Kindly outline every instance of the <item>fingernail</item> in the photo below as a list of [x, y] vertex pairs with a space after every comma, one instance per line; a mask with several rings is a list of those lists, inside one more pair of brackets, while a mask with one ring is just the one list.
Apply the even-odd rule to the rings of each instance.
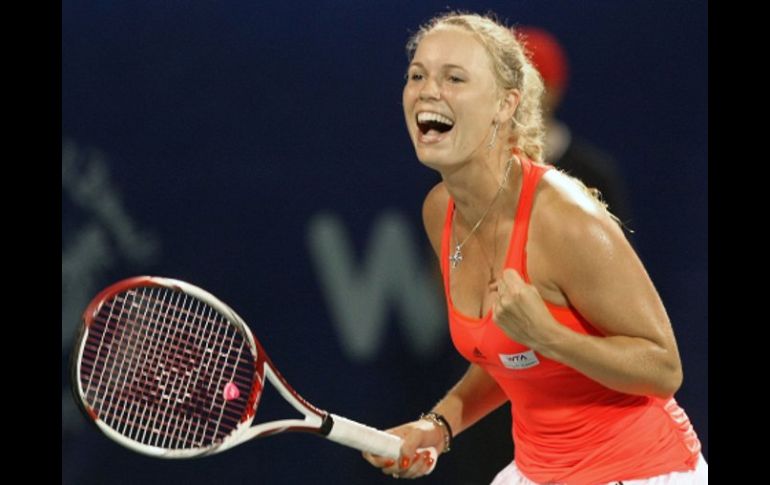
[[431, 466], [432, 465], [434, 461], [429, 451], [425, 451], [423, 454], [423, 458], [425, 462], [428, 466]]
[[395, 463], [395, 461], [393, 460], [388, 460], [384, 463], [385, 467], [389, 467], [394, 465]]
[[410, 463], [410, 459], [408, 457], [404, 457], [401, 459], [400, 466], [403, 470], [404, 469], [408, 468]]

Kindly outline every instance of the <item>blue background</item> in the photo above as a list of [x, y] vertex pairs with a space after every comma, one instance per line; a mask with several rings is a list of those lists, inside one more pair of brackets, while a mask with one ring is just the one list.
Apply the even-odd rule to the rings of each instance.
[[[423, 266], [430, 269], [434, 258], [422, 230], [420, 212], [423, 196], [439, 178], [417, 161], [405, 129], [400, 104], [406, 59], [404, 47], [409, 34], [435, 14], [450, 8], [494, 12], [514, 24], [541, 25], [559, 36], [571, 61], [571, 81], [559, 118], [617, 158], [631, 195], [633, 241], [665, 303], [677, 336], [686, 379], [676, 398], [691, 417], [708, 459], [707, 62], [707, 9], [705, 1], [615, 1], [362, 2], [346, 1], [282, 2], [62, 1], [62, 130], [63, 150], [62, 231], [63, 270], [62, 415], [62, 484], [347, 483], [391, 483], [362, 461], [357, 452], [307, 435], [289, 434], [244, 444], [224, 454], [195, 461], [171, 462], [151, 459], [124, 450], [85, 425], [85, 419], [70, 412], [66, 365], [69, 328], [78, 317], [65, 310], [73, 282], [95, 290], [125, 276], [151, 273], [183, 279], [206, 288], [236, 309], [249, 323], [287, 379], [313, 404], [383, 429], [412, 418], [433, 405], [462, 373], [466, 365], [455, 353], [446, 333], [430, 356], [410, 352], [396, 310], [388, 310], [386, 327], [373, 358], [362, 363], [344, 353], [308, 250], [308, 225], [320, 212], [341, 219], [358, 260], [365, 261], [373, 223], [386, 212], [399, 214], [408, 224]], [[76, 198], [65, 181], [65, 159], [77, 159], [80, 176], [101, 159], [110, 191], [140, 233], [155, 242], [145, 255], [132, 254], [117, 236], [107, 240], [103, 265], [64, 282], [65, 258], [86, 227], [110, 225]], [[507, 411], [465, 433], [425, 483], [486, 484], [511, 458], [510, 430], [500, 426]], [[278, 397], [265, 395], [263, 407], [281, 409]]]

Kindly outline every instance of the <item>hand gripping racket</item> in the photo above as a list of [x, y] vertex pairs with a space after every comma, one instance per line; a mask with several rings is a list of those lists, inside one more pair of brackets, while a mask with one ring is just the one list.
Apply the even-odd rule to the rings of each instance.
[[[179, 280], [142, 276], [127, 279], [111, 285], [96, 296], [86, 308], [72, 354], [71, 371], [72, 389], [81, 408], [109, 438], [137, 452], [161, 458], [192, 458], [220, 452], [251, 439], [289, 431], [311, 432], [347, 446], [390, 458], [399, 458], [402, 440], [398, 437], [317, 408], [299, 395], [281, 375], [242, 319], [228, 306], [205, 290]], [[266, 379], [278, 390], [283, 398], [304, 415], [304, 419], [282, 419], [252, 426]], [[434, 466], [436, 461], [436, 449], [429, 448]]]

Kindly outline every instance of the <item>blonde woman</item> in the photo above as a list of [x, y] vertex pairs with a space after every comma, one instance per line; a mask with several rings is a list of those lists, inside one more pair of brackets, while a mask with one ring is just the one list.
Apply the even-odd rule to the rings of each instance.
[[414, 478], [426, 474], [435, 463], [416, 449], [434, 446], [440, 453], [450, 450], [452, 439], [507, 401], [511, 402], [515, 459], [496, 476], [494, 484], [707, 483], [707, 466], [700, 452], [700, 442], [687, 417], [672, 397], [682, 383], [681, 364], [671, 324], [654, 285], [615, 219], [581, 182], [543, 164], [542, 80], [527, 59], [512, 30], [488, 17], [450, 13], [436, 18], [420, 29], [409, 42], [410, 61], [402, 99], [406, 124], [420, 162], [440, 173], [442, 180], [425, 198], [423, 213], [425, 229], [439, 259], [443, 275], [451, 336], [456, 349], [471, 363], [466, 373], [435, 407], [419, 419], [389, 430], [404, 439], [400, 460], [364, 455], [366, 460], [394, 478]]

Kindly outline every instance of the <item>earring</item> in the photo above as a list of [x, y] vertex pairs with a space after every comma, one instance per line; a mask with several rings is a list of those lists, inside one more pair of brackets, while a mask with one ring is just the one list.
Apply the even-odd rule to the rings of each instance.
[[494, 146], [498, 129], [499, 125], [499, 123], [495, 121], [493, 134], [491, 139], [487, 146], [488, 150], [491, 150]]

